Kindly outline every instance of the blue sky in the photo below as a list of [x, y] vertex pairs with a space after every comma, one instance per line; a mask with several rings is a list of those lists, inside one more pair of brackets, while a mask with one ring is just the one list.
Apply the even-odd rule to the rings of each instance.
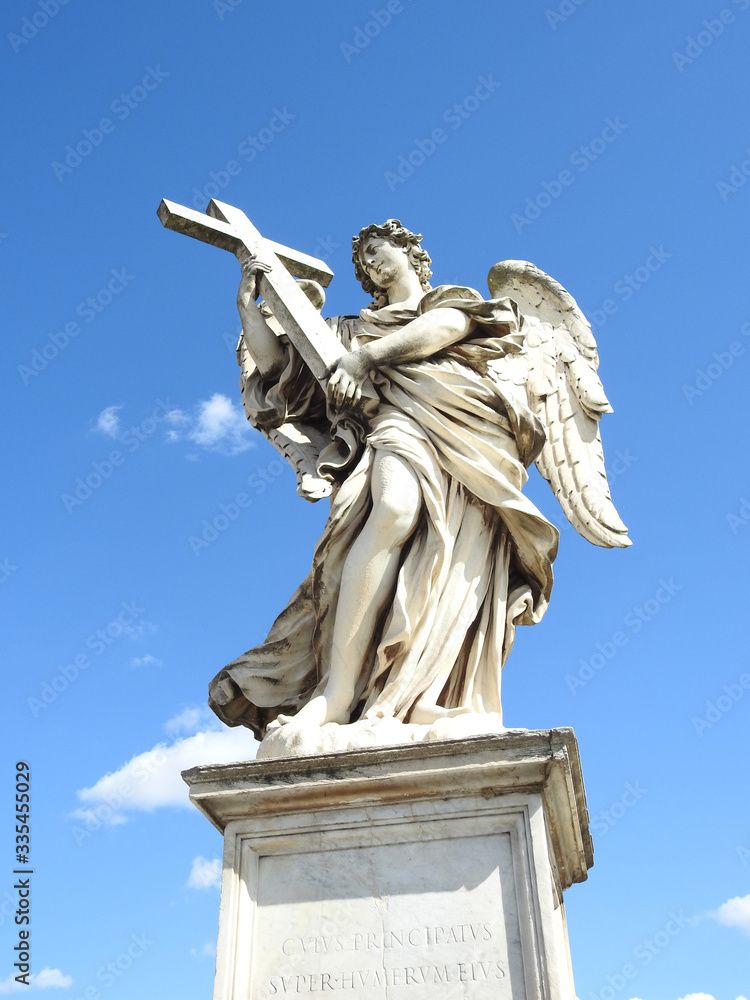
[[[542, 625], [521, 630], [503, 680], [507, 723], [532, 728], [574, 726], [580, 744], [597, 859], [588, 881], [566, 895], [571, 946], [580, 1000], [677, 1000], [693, 994], [724, 1000], [750, 995], [750, 823], [747, 780], [750, 674], [746, 628], [750, 507], [746, 431], [750, 325], [747, 271], [750, 212], [750, 0], [678, 3], [526, 2], [273, 3], [20, 0], [2, 11], [3, 146], [1, 407], [6, 428], [1, 507], [0, 598], [4, 623], [3, 762], [8, 803], [18, 759], [33, 766], [33, 990], [63, 1000], [210, 996], [218, 909], [216, 877], [221, 837], [188, 802], [180, 768], [253, 754], [249, 733], [221, 730], [204, 708], [207, 682], [222, 665], [259, 640], [306, 572], [327, 511], [296, 498], [292, 473], [240, 417], [235, 359], [237, 266], [230, 256], [163, 229], [154, 213], [162, 197], [203, 208], [212, 194], [245, 210], [264, 235], [325, 258], [335, 273], [325, 312], [352, 314], [368, 302], [351, 275], [349, 240], [364, 224], [395, 216], [423, 234], [438, 282], [459, 282], [483, 291], [489, 266], [505, 258], [530, 259], [566, 286], [594, 323], [605, 387], [616, 410], [602, 428], [614, 497], [635, 543], [627, 552], [598, 549], [563, 529], [552, 606]], [[12, 991], [12, 820], [6, 808], [0, 892], [0, 993]], [[563, 514], [535, 472], [529, 494], [559, 524]], [[221, 520], [241, 492], [253, 498], [238, 516]], [[206, 547], [192, 543], [217, 519], [222, 527]]]

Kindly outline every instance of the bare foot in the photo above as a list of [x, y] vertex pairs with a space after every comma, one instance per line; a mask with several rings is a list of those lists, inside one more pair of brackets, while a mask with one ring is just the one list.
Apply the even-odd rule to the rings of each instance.
[[472, 714], [472, 709], [462, 707], [449, 709], [433, 704], [420, 701], [414, 707], [409, 717], [409, 722], [419, 724], [431, 724], [440, 719], [449, 718], [453, 718], [460, 715]]
[[350, 721], [349, 701], [344, 705], [343, 700], [334, 698], [321, 694], [311, 700], [294, 716], [280, 714], [267, 728], [267, 732], [282, 726], [288, 726], [295, 729], [311, 726], [322, 726], [331, 722], [346, 724]]

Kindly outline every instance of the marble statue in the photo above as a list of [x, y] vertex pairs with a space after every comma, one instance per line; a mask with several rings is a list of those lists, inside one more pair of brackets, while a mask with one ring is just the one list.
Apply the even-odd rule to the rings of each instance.
[[493, 266], [488, 275], [489, 300], [470, 287], [430, 284], [431, 260], [417, 235], [393, 219], [365, 227], [353, 241], [354, 272], [372, 301], [357, 316], [319, 317], [330, 272], [322, 263], [264, 239], [240, 211], [213, 201], [206, 216], [164, 201], [159, 212], [164, 225], [234, 252], [243, 266], [238, 301], [243, 330], [237, 350], [245, 415], [294, 466], [301, 497], [330, 500], [330, 516], [314, 552], [311, 571], [273, 624], [265, 642], [225, 666], [210, 683], [210, 706], [227, 725], [247, 725], [259, 738], [272, 729], [292, 730], [381, 719], [421, 725], [468, 714], [501, 715], [500, 676], [519, 626], [540, 622], [549, 600], [559, 533], [522, 492], [532, 462], [550, 484], [570, 522], [589, 542], [609, 548], [631, 544], [609, 494], [598, 422], [611, 409], [597, 374], [598, 354], [589, 323], [565, 289], [529, 262], [507, 260]]

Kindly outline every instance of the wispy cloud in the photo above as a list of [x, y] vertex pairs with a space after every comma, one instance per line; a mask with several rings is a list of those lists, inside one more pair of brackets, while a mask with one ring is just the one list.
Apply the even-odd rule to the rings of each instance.
[[187, 887], [202, 890], [219, 887], [221, 882], [221, 862], [219, 858], [207, 859], [201, 856], [197, 856], [193, 861], [187, 884]]
[[39, 990], [54, 987], [66, 989], [72, 985], [73, 981], [72, 977], [64, 974], [58, 969], [43, 968], [39, 973], [32, 973], [29, 978], [30, 986], [25, 985], [16, 981], [13, 974], [0, 982], [0, 994], [25, 991], [36, 989]]
[[138, 641], [158, 631], [158, 627], [153, 623], [148, 621], [140, 620], [123, 627], [123, 633], [133, 640]]
[[182, 734], [195, 734], [202, 728], [206, 730], [216, 728], [216, 719], [211, 714], [208, 708], [203, 706], [192, 706], [186, 708], [165, 723], [165, 731], [172, 737]]
[[205, 941], [201, 948], [191, 948], [190, 953], [191, 957], [202, 959], [215, 957], [216, 953], [216, 946], [214, 941]]
[[152, 666], [158, 667], [162, 665], [162, 661], [150, 654], [146, 654], [141, 657], [134, 657], [131, 661], [131, 665], [135, 667]]
[[192, 419], [186, 412], [178, 408], [175, 408], [167, 412], [165, 420], [171, 426], [166, 435], [166, 441], [170, 443], [179, 441], [188, 435], [192, 424]]
[[[715, 1000], [714, 996], [701, 992], [696, 993], [690, 993], [678, 999], [680, 1000]], [[735, 1000], [747, 1000], [747, 998], [743, 996], [738, 996]], [[639, 1000], [639, 998], [631, 998], [631, 1000]]]
[[246, 420], [242, 406], [234, 403], [226, 396], [216, 392], [207, 400], [199, 401], [192, 414], [179, 409], [174, 409], [167, 414], [166, 419], [170, 426], [166, 438], [167, 442], [190, 441], [205, 450], [214, 451], [227, 456], [236, 455], [254, 446], [251, 427]]
[[[685, 996], [686, 997], [679, 998], [679, 1000], [715, 1000], [714, 996], [705, 993], [699, 992], [701, 993], [692, 993]], [[738, 996], [735, 1000], [748, 1000], [743, 996]]]
[[118, 405], [113, 405], [105, 408], [99, 415], [97, 421], [97, 430], [113, 438], [117, 438], [120, 430], [120, 421], [117, 413], [122, 407]]

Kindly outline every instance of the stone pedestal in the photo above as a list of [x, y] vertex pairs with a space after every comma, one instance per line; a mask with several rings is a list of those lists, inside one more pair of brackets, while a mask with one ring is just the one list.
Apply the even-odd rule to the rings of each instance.
[[575, 1000], [562, 896], [571, 883], [585, 880], [593, 859], [577, 744], [571, 729], [515, 732], [457, 740], [196, 768], [184, 773], [192, 800], [224, 835], [224, 860], [214, 1000], [266, 1000], [315, 994], [378, 1000], [475, 1000]]

